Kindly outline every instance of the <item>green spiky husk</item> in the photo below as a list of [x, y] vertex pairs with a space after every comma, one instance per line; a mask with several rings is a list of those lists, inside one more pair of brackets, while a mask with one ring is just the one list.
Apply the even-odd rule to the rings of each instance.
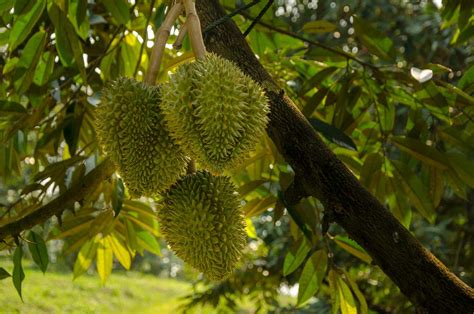
[[180, 66], [177, 71], [162, 88], [163, 101], [161, 106], [171, 134], [185, 151], [198, 161], [202, 166], [215, 173], [219, 173], [227, 169], [233, 168], [246, 159], [264, 133], [268, 120], [269, 104], [263, 90], [258, 84], [245, 74], [233, 63], [212, 53], [203, 58], [191, 63]]
[[131, 195], [135, 197], [143, 195], [152, 196], [164, 191], [179, 179], [185, 172], [188, 159], [170, 136], [166, 128], [160, 108], [160, 91], [158, 86], [148, 86], [141, 82], [126, 78], [121, 78], [110, 83], [103, 91], [101, 101], [96, 111], [96, 131], [99, 143], [106, 154], [110, 157], [117, 167]]
[[176, 255], [201, 272], [211, 280], [220, 280], [231, 274], [246, 244], [245, 221], [240, 208], [240, 201], [233, 185], [227, 176], [214, 176], [206, 171], [200, 171], [185, 176], [174, 185], [170, 189], [162, 201], [158, 213], [160, 225], [160, 230]]

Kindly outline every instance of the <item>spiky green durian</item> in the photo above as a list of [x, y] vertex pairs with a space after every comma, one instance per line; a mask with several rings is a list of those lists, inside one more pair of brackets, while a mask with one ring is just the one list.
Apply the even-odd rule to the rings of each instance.
[[246, 243], [245, 222], [241, 212], [239, 197], [228, 177], [222, 176], [214, 176], [205, 170], [185, 176], [170, 188], [159, 207], [158, 214], [161, 232], [176, 255], [201, 272], [211, 280], [221, 280], [232, 272]]
[[182, 147], [188, 153], [203, 166], [213, 172], [219, 173], [237, 165], [246, 158], [264, 132], [268, 120], [267, 115], [269, 111], [268, 101], [262, 88], [248, 76], [243, 73], [235, 64], [214, 54], [207, 54], [205, 58], [180, 66], [177, 71], [162, 88], [163, 101], [161, 106], [171, 134]]
[[127, 78], [121, 78], [110, 83], [103, 91], [101, 101], [96, 111], [96, 130], [99, 142], [104, 152], [112, 159], [129, 190], [132, 196], [152, 196], [165, 190], [178, 180], [186, 171], [187, 159], [179, 147], [170, 136], [166, 128], [160, 108], [160, 97], [159, 86], [148, 86], [143, 83]]

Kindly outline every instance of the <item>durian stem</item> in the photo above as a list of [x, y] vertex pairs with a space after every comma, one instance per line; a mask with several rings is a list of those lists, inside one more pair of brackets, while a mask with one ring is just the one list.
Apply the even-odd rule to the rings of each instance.
[[200, 22], [197, 13], [194, 0], [183, 0], [184, 5], [186, 13], [186, 24], [188, 24], [188, 31], [191, 42], [191, 45], [196, 58], [197, 59], [202, 59], [206, 54], [206, 50], [203, 39], [202, 34]]
[[174, 49], [178, 50], [181, 49], [185, 36], [188, 30], [188, 23], [185, 22], [181, 27], [179, 31], [179, 33], [174, 44], [173, 45]]
[[145, 78], [145, 82], [151, 85], [154, 85], [160, 69], [161, 63], [164, 53], [165, 46], [170, 34], [171, 29], [176, 20], [183, 10], [183, 4], [180, 2], [178, 2], [170, 9], [166, 16], [164, 21], [158, 30], [156, 34], [155, 42], [152, 51], [150, 59], [150, 64], [147, 72]]

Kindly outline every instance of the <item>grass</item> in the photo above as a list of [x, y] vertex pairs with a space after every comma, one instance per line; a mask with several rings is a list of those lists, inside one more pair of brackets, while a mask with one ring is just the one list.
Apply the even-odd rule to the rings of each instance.
[[[102, 286], [98, 277], [86, 275], [80, 277], [73, 281], [70, 273], [47, 272], [44, 276], [43, 273], [33, 267], [24, 267], [26, 278], [22, 284], [23, 303], [18, 295], [10, 277], [0, 281], [0, 313], [7, 313], [135, 313], [179, 313], [180, 298], [191, 291], [191, 284], [177, 280], [160, 278], [135, 272], [117, 273], [112, 273], [105, 286]], [[213, 313], [213, 309], [201, 308], [191, 313]], [[2, 261], [0, 265], [6, 269], [11, 275], [12, 265]]]

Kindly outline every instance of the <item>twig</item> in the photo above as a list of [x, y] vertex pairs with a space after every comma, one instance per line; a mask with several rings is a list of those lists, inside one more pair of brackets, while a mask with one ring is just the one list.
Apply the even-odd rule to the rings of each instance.
[[155, 83], [160, 67], [164, 52], [165, 46], [170, 34], [171, 28], [175, 22], [177, 18], [183, 10], [183, 6], [179, 1], [170, 9], [166, 16], [164, 21], [158, 30], [155, 39], [154, 47], [153, 48], [150, 59], [150, 65], [145, 77], [145, 82], [152, 85]]
[[192, 0], [183, 0], [184, 5], [186, 13], [186, 24], [188, 24], [188, 31], [193, 51], [196, 59], [202, 59], [206, 54], [206, 50], [203, 39], [202, 34], [199, 18], [196, 11], [195, 2]]
[[188, 23], [185, 22], [181, 27], [179, 31], [179, 33], [173, 45], [174, 49], [178, 50], [181, 49], [185, 36], [188, 30]]
[[[281, 29], [260, 20], [256, 23], [270, 30], [292, 37], [300, 40], [306, 43], [332, 52], [339, 55], [343, 56], [356, 62], [360, 64], [365, 67], [368, 67], [372, 69], [377, 69], [378, 67], [374, 65], [361, 60], [353, 55], [344, 51], [339, 50], [325, 45], [315, 41], [307, 38], [291, 31]], [[246, 18], [253, 20], [257, 20], [249, 14], [243, 11], [239, 12], [239, 14]], [[226, 7], [227, 9], [231, 8]]]
[[256, 18], [252, 21], [251, 25], [247, 28], [243, 34], [243, 37], [245, 37], [250, 33], [253, 28], [261, 19], [267, 11], [272, 5], [274, 1], [275, 0], [269, 0], [262, 10], [260, 12]]
[[37, 224], [41, 223], [55, 215], [61, 214], [63, 210], [77, 201], [81, 201], [86, 195], [95, 190], [100, 183], [111, 175], [115, 171], [115, 167], [110, 159], [106, 159], [85, 176], [84, 179], [78, 182], [55, 199], [43, 206], [39, 208], [30, 214], [15, 221], [0, 227], [0, 241], [6, 239], [7, 236], [12, 236], [20, 234], [23, 231], [31, 228]]
[[229, 19], [247, 9], [261, 2], [261, 0], [254, 0], [254, 1], [244, 6], [238, 8], [234, 10], [230, 13], [222, 17], [211, 23], [205, 28], [203, 33], [206, 35], [207, 34], [213, 29]]
[[146, 21], [145, 28], [143, 36], [143, 42], [140, 48], [139, 57], [136, 65], [135, 68], [133, 76], [136, 77], [139, 67], [141, 63], [143, 51], [148, 39], [148, 27], [153, 11], [153, 9], [155, 5], [155, 0], [152, 0], [150, 6], [150, 8], [148, 16]]

